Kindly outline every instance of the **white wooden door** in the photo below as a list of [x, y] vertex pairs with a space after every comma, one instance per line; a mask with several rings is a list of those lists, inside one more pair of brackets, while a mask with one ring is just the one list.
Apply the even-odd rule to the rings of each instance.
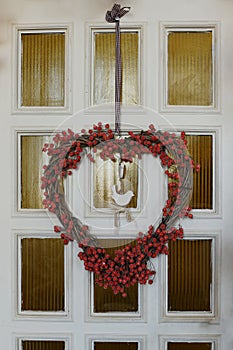
[[[63, 248], [59, 235], [52, 232], [57, 219], [43, 210], [39, 188], [42, 165], [48, 160], [40, 152], [44, 142], [51, 142], [50, 135], [56, 130], [73, 129], [78, 132], [83, 128], [88, 129], [98, 122], [114, 124], [114, 110], [111, 102], [114, 85], [112, 75], [111, 40], [115, 25], [105, 22], [105, 13], [112, 8], [113, 2], [101, 0], [95, 1], [23, 0], [4, 4], [0, 22], [1, 146], [1, 185], [0, 306], [1, 310], [0, 325], [1, 347], [6, 350], [51, 350], [55, 349], [120, 350], [159, 350], [196, 349], [227, 350], [232, 348], [233, 304], [232, 259], [232, 163], [232, 65], [232, 1], [205, 0], [192, 2], [167, 0], [160, 3], [153, 1], [122, 1], [121, 6], [131, 6], [130, 12], [121, 20], [125, 66], [123, 91], [122, 124], [125, 130], [135, 128], [146, 129], [150, 123], [163, 130], [186, 131], [191, 152], [201, 164], [201, 176], [195, 180], [194, 219], [182, 222], [185, 232], [184, 241], [170, 246], [171, 255], [158, 257], [153, 261], [157, 274], [153, 284], [134, 288], [124, 303], [94, 288], [93, 280], [77, 257], [79, 250], [75, 242]], [[114, 228], [114, 217], [105, 210], [97, 210], [93, 197], [95, 186], [105, 171], [93, 168], [84, 160], [82, 167], [71, 178], [65, 189], [69, 203], [76, 214], [91, 227], [92, 233], [103, 239], [133, 239], [138, 231], [143, 231], [158, 218], [166, 196], [166, 185], [159, 163], [142, 161], [138, 173], [138, 202], [131, 210], [132, 222], [128, 223], [123, 216], [120, 229]]]

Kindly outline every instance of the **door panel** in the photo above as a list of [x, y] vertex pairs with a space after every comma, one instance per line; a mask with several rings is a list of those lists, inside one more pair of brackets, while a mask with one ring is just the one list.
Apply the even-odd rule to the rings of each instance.
[[[233, 263], [231, 226], [232, 178], [232, 98], [232, 16], [233, 4], [228, 2], [199, 1], [188, 4], [182, 0], [178, 4], [168, 0], [159, 6], [153, 1], [132, 3], [131, 11], [122, 20], [124, 31], [122, 38], [123, 62], [123, 90], [122, 99], [129, 106], [123, 106], [121, 120], [126, 129], [137, 127], [145, 130], [151, 122], [161, 129], [176, 131], [186, 130], [190, 155], [201, 165], [200, 173], [195, 174], [192, 200], [194, 219], [182, 222], [185, 232], [185, 240], [169, 243], [170, 256], [153, 259], [156, 274], [153, 285], [133, 286], [125, 299], [95, 285], [95, 277], [89, 275], [77, 257], [79, 249], [76, 243], [64, 248], [58, 233], [52, 233], [53, 226], [60, 223], [43, 209], [40, 185], [41, 168], [46, 160], [40, 151], [49, 138], [48, 130], [54, 131], [73, 128], [78, 132], [83, 128], [88, 129], [100, 121], [114, 125], [114, 107], [106, 102], [113, 102], [114, 25], [104, 22], [105, 13], [112, 5], [105, 2], [71, 1], [31, 1], [21, 0], [22, 11], [17, 12], [6, 8], [0, 39], [1, 58], [0, 63], [1, 153], [2, 167], [0, 264], [1, 345], [6, 350], [82, 350], [122, 349], [137, 350], [221, 350], [230, 349], [233, 342], [232, 297], [233, 289], [231, 267]], [[110, 240], [134, 240], [140, 230], [146, 231], [156, 206], [162, 207], [167, 195], [167, 183], [158, 170], [142, 181], [136, 163], [129, 165], [127, 181], [134, 185], [138, 200], [132, 204], [132, 222], [121, 227], [108, 229], [108, 222], [115, 219], [109, 212], [106, 221], [103, 214], [107, 208], [102, 205], [107, 191], [104, 187], [101, 199], [92, 198], [92, 203], [101, 210], [101, 215], [87, 213], [85, 200], [75, 194], [88, 190], [88, 198], [101, 187], [101, 180], [109, 170], [107, 166], [95, 178], [83, 174], [64, 185], [69, 204], [79, 212], [83, 220], [92, 223], [91, 232], [110, 244], [111, 255], [115, 250]], [[148, 210], [143, 211], [142, 201], [144, 194], [143, 181], [148, 181], [150, 203], [145, 204]], [[142, 167], [151, 169], [153, 163], [144, 159]], [[111, 169], [110, 177], [115, 181], [116, 169]], [[73, 190], [76, 184], [81, 192]]]

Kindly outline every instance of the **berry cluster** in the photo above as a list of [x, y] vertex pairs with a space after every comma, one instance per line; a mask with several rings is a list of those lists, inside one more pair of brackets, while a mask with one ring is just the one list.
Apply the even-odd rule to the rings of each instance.
[[[181, 217], [186, 217], [192, 218], [189, 205], [192, 188], [192, 175], [194, 167], [193, 160], [189, 157], [186, 146], [185, 134], [183, 131], [180, 137], [173, 133], [156, 131], [153, 125], [149, 125], [149, 130], [137, 132], [129, 131], [127, 136], [115, 135], [108, 124], [99, 123], [88, 130], [81, 130], [81, 134], [77, 134], [69, 129], [55, 135], [52, 143], [44, 145], [43, 151], [47, 153], [50, 158], [49, 164], [44, 166], [41, 186], [44, 191], [45, 198], [43, 204], [50, 212], [55, 213], [62, 225], [54, 227], [54, 231], [61, 234], [64, 244], [74, 240], [79, 244], [81, 251], [78, 255], [84, 263], [85, 269], [96, 273], [96, 282], [105, 288], [110, 287], [115, 294], [120, 293], [126, 297], [125, 288], [136, 283], [153, 283], [154, 270], [149, 265], [150, 259], [162, 254], [167, 254], [167, 243], [169, 239], [183, 238], [183, 229], [174, 227], [177, 220]], [[61, 184], [63, 178], [72, 174], [73, 170], [77, 170], [85, 152], [90, 161], [94, 161], [93, 153], [98, 152], [103, 160], [110, 159], [115, 162], [118, 157], [121, 161], [132, 162], [134, 157], [141, 159], [143, 155], [150, 154], [154, 157], [159, 157], [168, 179], [168, 198], [162, 211], [160, 223], [157, 228], [151, 225], [146, 234], [140, 233], [134, 244], [128, 244], [121, 250], [115, 251], [115, 256], [111, 257], [104, 248], [100, 247], [97, 239], [91, 235], [89, 228], [71, 213], [65, 201], [64, 194]]]
[[109, 287], [112, 289], [114, 294], [121, 293], [123, 297], [128, 296], [125, 289], [136, 283], [145, 284], [147, 283], [152, 284], [155, 273], [154, 269], [148, 267], [149, 258], [155, 258], [160, 254], [168, 254], [167, 245], [168, 239], [183, 238], [183, 230], [181, 227], [177, 229], [167, 230], [166, 224], [162, 224], [155, 230], [152, 224], [149, 228], [147, 234], [140, 233], [133, 244], [127, 244], [123, 249], [115, 251], [114, 257], [111, 257], [104, 248], [87, 246], [81, 243], [78, 246], [84, 250], [78, 254], [79, 258], [84, 261], [85, 269], [95, 273], [96, 277], [95, 282], [105, 289]]

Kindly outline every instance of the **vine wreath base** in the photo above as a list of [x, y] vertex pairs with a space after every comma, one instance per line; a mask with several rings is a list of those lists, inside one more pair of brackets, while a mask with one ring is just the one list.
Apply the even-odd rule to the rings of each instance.
[[[106, 289], [110, 287], [115, 294], [121, 293], [124, 298], [127, 294], [125, 289], [136, 283], [145, 284], [152, 284], [155, 273], [151, 260], [159, 255], [168, 253], [167, 244], [169, 239], [183, 238], [183, 230], [181, 226], [175, 227], [178, 221], [184, 216], [192, 218], [191, 209], [189, 205], [192, 192], [194, 164], [187, 151], [185, 133], [183, 132], [178, 136], [174, 133], [165, 132], [158, 130], [157, 132], [151, 123], [148, 130], [137, 132], [129, 131], [127, 136], [115, 135], [108, 124], [104, 125], [100, 122], [87, 131], [83, 129], [79, 135], [69, 129], [56, 134], [53, 138], [53, 143], [45, 144], [43, 150], [50, 158], [49, 164], [43, 166], [42, 186], [45, 198], [43, 202], [44, 207], [56, 215], [62, 226], [54, 225], [54, 232], [59, 232], [65, 244], [76, 240], [81, 251], [77, 254], [84, 263], [85, 269], [95, 273], [95, 281]], [[74, 216], [67, 205], [60, 181], [70, 175], [77, 169], [85, 152], [91, 162], [94, 162], [93, 154], [100, 148], [100, 157], [104, 160], [110, 159], [114, 162], [118, 158], [125, 162], [131, 162], [134, 157], [140, 159], [144, 156], [149, 154], [155, 157], [159, 156], [163, 168], [168, 179], [168, 198], [162, 212], [158, 228], [150, 224], [147, 233], [138, 232], [135, 244], [128, 244], [122, 249], [115, 250], [115, 256], [110, 256], [107, 252], [99, 243], [97, 238], [91, 234], [89, 227], [83, 224], [80, 219]]]

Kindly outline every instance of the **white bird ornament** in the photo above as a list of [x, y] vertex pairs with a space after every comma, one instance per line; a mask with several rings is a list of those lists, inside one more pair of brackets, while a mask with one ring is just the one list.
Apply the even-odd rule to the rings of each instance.
[[130, 190], [123, 194], [119, 194], [116, 190], [116, 185], [113, 185], [112, 188], [112, 197], [116, 204], [123, 207], [127, 205], [131, 200], [134, 195], [134, 193]]

